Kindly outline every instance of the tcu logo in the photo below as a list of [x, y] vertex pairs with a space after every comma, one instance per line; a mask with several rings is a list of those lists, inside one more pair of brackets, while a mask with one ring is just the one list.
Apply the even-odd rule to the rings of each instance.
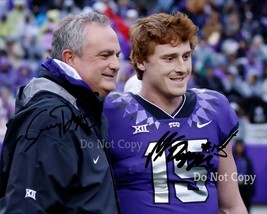
[[180, 123], [178, 122], [170, 122], [169, 124], [170, 128], [176, 127], [180, 127]]
[[149, 132], [147, 129], [148, 124], [146, 124], [144, 125], [133, 126], [131, 127], [135, 129], [135, 130], [133, 134], [141, 133], [145, 132]]

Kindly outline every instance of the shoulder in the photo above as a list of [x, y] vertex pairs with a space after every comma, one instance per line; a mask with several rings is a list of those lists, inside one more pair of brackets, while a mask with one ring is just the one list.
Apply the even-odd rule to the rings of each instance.
[[225, 95], [217, 91], [213, 90], [205, 89], [199, 89], [195, 88], [188, 90], [192, 93], [196, 93], [195, 94], [197, 98], [197, 102], [201, 105], [202, 103], [202, 105], [206, 103], [210, 103], [213, 107], [217, 107], [222, 108], [228, 106], [230, 106], [228, 99]]
[[60, 96], [56, 94], [48, 92], [40, 92], [32, 97], [26, 105], [21, 107], [16, 113], [12, 119], [12, 124], [19, 126], [21, 130], [38, 130], [42, 129], [47, 126], [47, 124], [55, 125], [55, 126], [60, 124], [64, 121], [71, 121], [74, 116], [78, 114], [78, 110], [70, 103], [66, 100]]
[[117, 92], [112, 92], [105, 98], [104, 105], [104, 109], [111, 109], [122, 106], [127, 105], [133, 100], [133, 97], [130, 92], [123, 93]]
[[122, 118], [125, 120], [131, 118], [135, 115], [136, 115], [138, 111], [141, 107], [140, 106], [132, 94], [128, 92], [124, 93], [119, 93], [115, 92], [117, 93], [112, 93], [105, 99], [103, 112], [106, 117], [108, 118], [109, 122], [114, 121], [114, 123], [119, 123], [118, 118]]
[[68, 112], [73, 113], [78, 110], [74, 105], [62, 97], [56, 94], [48, 92], [40, 92], [33, 97], [25, 107], [25, 110], [32, 112], [42, 112], [40, 111], [48, 112], [50, 116], [51, 115], [57, 115], [61, 113], [62, 112]]
[[206, 98], [208, 98], [206, 99], [214, 97], [218, 99], [227, 99], [226, 96], [221, 93], [217, 91], [204, 88], [202, 89], [197, 88], [194, 88], [187, 90], [193, 92], [199, 97]]
[[195, 93], [196, 99], [196, 105], [195, 114], [200, 117], [203, 118], [207, 118], [207, 117], [211, 120], [216, 120], [218, 125], [222, 129], [226, 132], [226, 130], [224, 129], [231, 128], [235, 129], [238, 125], [238, 118], [234, 110], [231, 106], [226, 96], [219, 92], [213, 90], [203, 89], [190, 89], [191, 93]]

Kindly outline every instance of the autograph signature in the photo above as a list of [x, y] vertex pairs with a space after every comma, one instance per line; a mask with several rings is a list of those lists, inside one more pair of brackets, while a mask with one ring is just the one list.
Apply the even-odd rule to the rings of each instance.
[[[179, 168], [183, 167], [185, 163], [188, 163], [186, 170], [188, 171], [192, 168], [206, 162], [207, 165], [212, 167], [215, 165], [211, 161], [214, 155], [223, 157], [227, 157], [227, 153], [224, 150], [229, 142], [229, 141], [223, 144], [215, 145], [211, 146], [211, 143], [208, 141], [202, 144], [202, 152], [193, 152], [187, 151], [188, 145], [188, 140], [184, 140], [185, 136], [177, 136], [178, 132], [175, 132], [171, 134], [168, 130], [157, 142], [153, 149], [148, 155], [146, 160], [145, 167], [147, 168], [149, 163], [154, 155], [153, 162], [159, 157], [168, 149], [169, 153], [166, 158], [166, 161], [169, 162], [175, 159], [178, 162], [177, 167]], [[177, 151], [178, 147], [181, 148], [179, 151]]]
[[[77, 115], [76, 116], [72, 108], [66, 104], [63, 105], [60, 105], [52, 109], [53, 110], [44, 109], [37, 113], [33, 118], [28, 125], [26, 129], [25, 138], [28, 140], [32, 140], [31, 144], [26, 150], [34, 144], [39, 138], [42, 133], [49, 130], [57, 128], [58, 130], [59, 136], [62, 137], [62, 135], [67, 133], [74, 124], [74, 128], [75, 132], [79, 127], [90, 129], [97, 124], [90, 124], [90, 126], [85, 118], [89, 115], [85, 114]], [[47, 116], [52, 119], [50, 124], [45, 124], [45, 126], [38, 129], [37, 128], [37, 132], [32, 132], [32, 130], [36, 130], [36, 125], [41, 123], [40, 119]], [[70, 116], [71, 114], [71, 118], [67, 120], [64, 118], [69, 118]]]

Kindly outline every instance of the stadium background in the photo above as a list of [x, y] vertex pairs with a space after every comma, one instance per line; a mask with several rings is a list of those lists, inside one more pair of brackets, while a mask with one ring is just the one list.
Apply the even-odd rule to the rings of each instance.
[[[130, 47], [128, 31], [136, 18], [157, 12], [170, 12], [181, 11], [187, 13], [199, 27], [199, 43], [193, 55], [193, 73], [188, 87], [197, 87], [213, 89], [221, 92], [227, 96], [232, 106], [238, 114], [240, 121], [240, 131], [237, 138], [244, 140], [247, 152], [251, 158], [256, 176], [256, 191], [252, 201], [254, 205], [267, 206], [267, 86], [267, 0], [152, 0], [148, 1], [138, 0], [52, 0], [45, 1], [36, 0], [0, 0], [0, 149], [6, 129], [6, 123], [14, 112], [15, 95], [18, 87], [27, 83], [31, 77], [38, 76], [39, 64], [50, 54], [51, 34], [57, 22], [68, 13], [72, 13], [96, 11], [106, 14], [111, 18], [114, 28], [118, 34], [122, 51], [120, 59], [121, 65], [117, 82], [117, 90], [122, 92], [126, 81], [135, 73], [129, 62]], [[261, 213], [255, 209], [253, 213]], [[262, 213], [267, 213], [263, 208]]]

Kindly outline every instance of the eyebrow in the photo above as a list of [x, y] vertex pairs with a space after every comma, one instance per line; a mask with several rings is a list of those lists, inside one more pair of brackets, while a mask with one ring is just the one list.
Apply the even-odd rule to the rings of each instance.
[[[105, 54], [112, 55], [116, 52], [115, 51], [106, 49], [107, 50], [104, 50], [100, 51], [98, 55]], [[120, 51], [119, 51], [115, 54], [118, 55], [122, 52]]]
[[[172, 57], [176, 57], [180, 54], [176, 53], [172, 53], [168, 54], [165, 54], [160, 57], [161, 58]], [[192, 52], [192, 50], [188, 51], [187, 51], [182, 54], [182, 55], [191, 54]]]

